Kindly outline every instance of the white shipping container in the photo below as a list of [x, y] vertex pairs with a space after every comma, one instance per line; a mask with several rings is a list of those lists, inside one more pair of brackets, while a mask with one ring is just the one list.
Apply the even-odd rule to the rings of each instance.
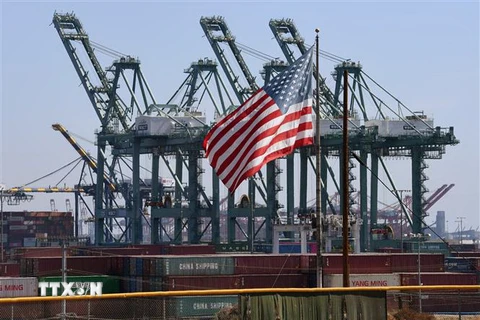
[[[397, 274], [350, 274], [349, 277], [350, 283], [350, 287], [370, 287], [393, 286], [400, 286], [400, 276]], [[343, 274], [328, 274], [323, 277], [325, 287], [343, 287]]]
[[138, 117], [137, 117], [135, 121], [135, 125], [136, 135], [145, 136], [167, 136], [172, 134], [175, 126], [175, 122], [170, 119], [166, 117], [150, 116], [143, 115]]
[[191, 128], [192, 127], [202, 127], [204, 126], [206, 122], [206, 118], [204, 117], [198, 116], [194, 117], [184, 116], [175, 116], [177, 117], [172, 117], [179, 123], [175, 123], [178, 128], [180, 122], [181, 125]]
[[27, 228], [27, 225], [10, 225], [9, 228], [11, 230], [27, 230], [28, 226]]
[[[335, 134], [342, 135], [343, 133], [343, 119], [320, 119], [320, 132], [322, 136]], [[354, 130], [359, 130], [357, 129], [361, 127], [360, 120], [350, 119], [348, 123], [348, 131], [350, 132]], [[315, 117], [313, 117], [313, 131], [315, 135], [316, 133]]]
[[24, 217], [22, 216], [12, 216], [8, 217], [8, 220], [11, 221], [22, 222], [24, 221]]
[[199, 116], [195, 117], [183, 116], [178, 116], [170, 118], [166, 117], [141, 115], [143, 116], [136, 117], [135, 124], [136, 135], [145, 136], [167, 136], [173, 134], [176, 129], [184, 130], [185, 128], [202, 127], [206, 124], [206, 118]]
[[38, 296], [38, 282], [37, 278], [33, 277], [0, 277], [0, 298], [15, 297], [27, 297]]
[[425, 119], [423, 121], [418, 119], [407, 119], [406, 121], [400, 120], [370, 120], [365, 123], [366, 127], [378, 126], [378, 132], [379, 136], [385, 136], [383, 137], [392, 136], [417, 135], [427, 133], [433, 132], [434, 125], [433, 120]]

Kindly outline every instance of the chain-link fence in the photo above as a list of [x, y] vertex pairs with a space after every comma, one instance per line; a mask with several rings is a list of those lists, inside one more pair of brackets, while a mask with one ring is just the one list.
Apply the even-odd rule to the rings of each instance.
[[417, 319], [422, 320], [473, 319], [480, 320], [480, 286], [463, 286], [459, 287], [447, 286], [424, 286], [420, 292], [419, 287], [335, 288], [309, 289], [259, 289], [200, 291], [111, 294], [98, 296], [10, 298], [0, 299], [0, 319], [87, 319], [96, 320], [119, 319], [157, 319], [168, 320], [179, 319], [188, 320], [199, 319], [232, 320], [244, 319], [257, 320], [303, 319], [340, 320], [352, 319], [359, 320], [404, 320]]

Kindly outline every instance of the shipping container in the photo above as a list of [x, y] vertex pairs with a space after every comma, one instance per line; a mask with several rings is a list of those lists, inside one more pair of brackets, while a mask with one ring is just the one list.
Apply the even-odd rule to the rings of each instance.
[[[229, 255], [216, 255], [211, 255], [165, 256], [129, 257], [129, 265], [130, 263], [129, 274], [132, 275], [160, 276], [174, 275], [190, 276], [203, 275], [229, 275], [234, 274], [235, 266], [235, 262], [233, 257]], [[144, 270], [149, 272], [149, 274], [142, 274]], [[149, 264], [149, 267], [144, 267], [143, 264]]]
[[9, 297], [30, 297], [37, 296], [38, 284], [37, 278], [33, 277], [0, 277], [0, 297], [4, 298]]
[[[227, 244], [219, 244], [215, 245], [215, 252], [217, 253], [236, 252], [248, 252], [249, 250], [249, 245], [246, 243], [237, 243], [229, 244], [225, 243]], [[254, 250], [257, 251], [262, 251], [263, 253], [263, 250]]]
[[[393, 286], [400, 286], [400, 276], [397, 274], [349, 274], [350, 287], [370, 287]], [[343, 287], [343, 274], [330, 274], [328, 275], [324, 275], [323, 279], [323, 283], [324, 287]]]
[[446, 257], [445, 260], [445, 271], [452, 272], [480, 272], [480, 257]]
[[238, 304], [238, 296], [234, 295], [222, 295], [218, 296], [194, 296], [169, 298], [166, 304], [167, 306], [166, 311], [168, 317], [172, 317], [176, 319], [188, 317], [208, 317], [212, 318], [220, 309]]
[[[68, 273], [72, 275], [105, 275], [112, 274], [113, 269], [112, 265], [114, 261], [114, 257], [101, 256], [97, 257], [74, 257], [67, 257], [67, 265]], [[62, 265], [62, 257], [43, 257], [45, 258], [36, 257], [34, 258], [22, 258], [20, 262], [21, 264], [21, 276], [52, 276], [61, 275]]]
[[407, 120], [397, 120], [393, 119], [389, 120], [371, 120], [365, 121], [365, 126], [368, 127], [377, 126], [379, 136], [383, 137], [405, 135], [418, 135], [422, 134], [426, 132], [431, 133], [433, 132], [434, 123], [433, 120], [425, 118], [426, 119], [416, 119], [412, 118]]
[[402, 249], [401, 248], [387, 247], [381, 247], [376, 249], [375, 248], [375, 252], [384, 253], [401, 253], [402, 251]]
[[315, 254], [302, 254], [300, 257], [300, 268], [302, 273], [309, 273], [314, 272], [316, 271], [317, 259], [317, 255]]
[[126, 277], [122, 278], [120, 285], [120, 290], [123, 292], [142, 292], [143, 290], [143, 285], [144, 279], [140, 276], [129, 276], [131, 277]]
[[20, 264], [18, 263], [0, 263], [0, 277], [19, 277], [20, 275]]
[[[392, 268], [392, 272], [418, 272], [418, 253], [392, 253], [391, 256]], [[445, 271], [444, 266], [444, 254], [438, 253], [420, 253], [420, 268], [421, 272], [441, 272]]]
[[450, 243], [449, 245], [450, 249], [454, 252], [480, 252], [480, 248], [478, 243]]
[[[76, 283], [72, 287], [73, 292], [78, 288], [84, 288], [84, 285], [93, 282], [97, 283], [98, 282], [102, 282], [102, 294], [116, 293], [120, 293], [120, 279], [112, 276], [103, 275], [101, 276], [66, 276], [66, 282], [72, 282]], [[63, 281], [61, 276], [54, 277], [39, 277], [38, 280], [40, 282], [53, 282], [58, 283]], [[47, 296], [51, 296], [52, 292], [51, 288], [47, 288], [46, 293]]]
[[[295, 242], [293, 243], [280, 243], [279, 246], [279, 253], [286, 254], [300, 254], [301, 252], [301, 243], [297, 243]], [[316, 243], [310, 242], [306, 243], [306, 248], [307, 252], [305, 253], [315, 253], [317, 247]]]
[[473, 273], [461, 273], [439, 272], [433, 273], [421, 273], [419, 282], [419, 273], [400, 273], [400, 282], [402, 286], [415, 286], [420, 284], [425, 285], [477, 285], [477, 275]]
[[467, 252], [461, 251], [463, 252], [453, 252], [452, 251], [451, 256], [456, 257], [475, 257], [480, 258], [480, 251], [475, 251]]
[[301, 255], [273, 254], [255, 254], [251, 255], [234, 255], [235, 266], [234, 273], [237, 274], [287, 274], [298, 273], [301, 271], [300, 266], [300, 261]]
[[305, 288], [309, 287], [309, 279], [308, 275], [304, 274], [289, 274], [279, 275], [259, 274], [257, 275], [241, 275], [241, 282], [242, 288]]
[[[163, 258], [159, 269], [159, 265], [157, 260], [157, 275], [227, 275], [234, 274], [234, 259], [230, 256], [207, 255], [205, 256], [184, 256]], [[158, 270], [162, 272], [158, 273]]]
[[404, 252], [417, 253], [418, 253], [418, 249], [420, 246], [420, 252], [423, 253], [444, 253], [449, 252], [448, 244], [442, 241], [427, 241], [421, 242], [409, 240], [404, 240], [403, 244], [404, 248]]
[[197, 245], [193, 244], [189, 244], [185, 245], [169, 245], [164, 248], [165, 252], [165, 254], [170, 255], [188, 255], [209, 254], [215, 254], [215, 246], [213, 245], [201, 244]]
[[158, 245], [154, 246], [132, 247], [109, 247], [105, 248], [99, 247], [91, 247], [79, 248], [77, 255], [94, 256], [110, 256], [114, 255], [123, 256], [128, 256], [132, 255], [136, 256], [145, 255], [156, 255], [163, 254], [165, 250], [165, 246]]
[[304, 288], [308, 287], [308, 275], [302, 274], [286, 274], [281, 276], [262, 274], [260, 275], [224, 275], [203, 277], [201, 276], [168, 276], [163, 278], [164, 288], [165, 291], [180, 290], [196, 290], [219, 289], [233, 289], [256, 288]]
[[[321, 119], [320, 122], [320, 132], [324, 135], [341, 135], [343, 131], [343, 120], [341, 119]], [[351, 124], [349, 124], [348, 129], [349, 130], [356, 130], [354, 129], [360, 127], [360, 120], [359, 120], [351, 118], [349, 120]], [[315, 131], [316, 130], [314, 126], [314, 133]]]
[[[350, 268], [350, 273], [354, 274], [377, 273], [383, 274], [392, 272], [392, 263], [390, 254], [374, 253], [370, 254], [366, 253], [364, 254], [351, 254], [348, 259]], [[323, 274], [339, 274], [343, 273], [343, 255], [339, 254], [325, 254], [323, 257]]]

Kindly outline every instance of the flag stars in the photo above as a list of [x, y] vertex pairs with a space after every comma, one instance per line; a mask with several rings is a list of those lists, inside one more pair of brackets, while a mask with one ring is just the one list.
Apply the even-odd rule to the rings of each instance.
[[278, 105], [282, 112], [286, 112], [290, 106], [300, 102], [307, 98], [311, 89], [312, 67], [312, 50], [309, 55], [295, 62], [286, 70], [278, 75], [264, 87], [264, 89]]

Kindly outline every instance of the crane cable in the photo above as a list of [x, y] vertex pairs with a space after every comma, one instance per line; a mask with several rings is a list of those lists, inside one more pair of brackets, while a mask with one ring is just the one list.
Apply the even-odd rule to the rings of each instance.
[[[82, 157], [79, 157], [69, 163], [43, 176], [32, 181], [28, 183], [26, 183], [19, 187], [17, 188], [23, 188], [28, 185], [32, 184], [39, 181], [40, 180], [52, 175], [73, 164], [73, 163], [78, 162], [83, 160]], [[78, 163], [77, 164], [78, 166]]]
[[92, 47], [105, 54], [111, 56], [109, 57], [118, 58], [129, 56], [126, 54], [125, 54], [101, 44], [90, 40], [90, 42], [92, 45]]
[[[262, 52], [258, 50], [241, 43], [237, 42], [236, 41], [237, 46], [242, 49], [245, 53], [249, 55], [265, 61], [278, 60], [280, 59], [278, 57], [274, 57], [268, 54]], [[341, 62], [345, 61], [350, 60], [324, 50], [320, 50], [319, 52], [322, 57], [333, 62]], [[307, 50], [308, 49], [312, 46], [307, 46]]]

